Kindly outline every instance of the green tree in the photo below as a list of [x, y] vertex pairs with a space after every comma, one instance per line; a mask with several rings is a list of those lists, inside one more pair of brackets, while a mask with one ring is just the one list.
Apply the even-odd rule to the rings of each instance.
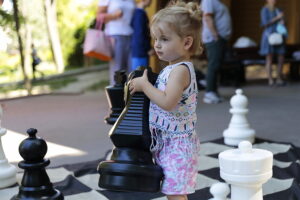
[[20, 24], [19, 13], [18, 2], [17, 0], [13, 0], [14, 19], [15, 21], [16, 31], [18, 39], [19, 46], [19, 50], [21, 62], [21, 67], [23, 75], [25, 86], [28, 92], [28, 94], [31, 94], [31, 84], [30, 80], [27, 75], [26, 73], [25, 66], [25, 60], [23, 52], [23, 43], [22, 38], [20, 32]]
[[9, 13], [8, 12], [3, 10], [0, 8], [0, 26], [4, 26], [11, 25], [14, 21], [13, 15]]

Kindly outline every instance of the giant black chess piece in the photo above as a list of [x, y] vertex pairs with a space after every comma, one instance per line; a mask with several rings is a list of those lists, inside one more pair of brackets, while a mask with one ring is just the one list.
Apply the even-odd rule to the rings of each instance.
[[127, 80], [126, 71], [122, 70], [117, 70], [114, 75], [115, 85], [106, 87], [105, 90], [108, 102], [110, 109], [110, 111], [109, 115], [105, 117], [104, 121], [108, 124], [113, 125], [116, 121], [120, 115], [125, 106], [124, 97], [124, 84], [125, 84]]
[[[149, 130], [148, 113], [150, 100], [149, 100], [144, 93], [140, 92], [130, 95], [128, 84], [126, 84], [124, 89], [125, 91], [126, 105], [122, 113], [110, 131], [109, 135], [115, 147], [112, 153], [111, 160], [101, 162], [98, 166], [98, 171], [100, 174], [99, 187], [112, 190], [127, 191], [152, 192], [158, 192], [160, 189], [161, 181], [163, 177], [163, 173], [161, 168], [153, 163], [152, 155], [149, 149], [151, 142], [151, 134]], [[144, 68], [140, 68], [129, 75], [129, 80], [143, 75]], [[149, 67], [148, 72], [148, 78], [151, 83], [154, 84], [157, 77]]]
[[18, 166], [23, 169], [24, 169], [24, 173], [21, 184], [19, 188], [19, 193], [10, 199], [12, 200], [63, 200], [64, 198], [61, 192], [53, 188], [53, 186], [46, 172], [45, 167], [51, 164], [49, 160], [44, 158], [47, 152], [47, 146], [46, 142], [42, 139], [36, 136], [37, 130], [32, 128], [27, 130], [29, 137], [22, 141], [19, 147], [19, 154], [23, 157], [24, 161], [19, 162]]

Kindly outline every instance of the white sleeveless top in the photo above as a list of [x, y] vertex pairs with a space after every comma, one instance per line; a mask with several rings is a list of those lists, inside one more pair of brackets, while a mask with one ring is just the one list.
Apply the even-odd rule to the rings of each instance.
[[184, 91], [181, 98], [176, 107], [176, 108], [171, 111], [164, 110], [154, 103], [150, 102], [149, 113], [149, 126], [152, 138], [151, 150], [156, 150], [161, 149], [166, 139], [179, 138], [183, 138], [192, 136], [195, 132], [195, 124], [197, 120], [196, 110], [197, 102], [198, 90], [197, 86], [196, 77], [193, 65], [191, 62], [180, 62], [175, 64], [167, 66], [161, 71], [158, 77], [154, 86], [155, 87], [162, 91], [164, 91], [166, 87], [170, 73], [176, 67], [183, 64], [187, 66], [189, 70], [190, 74], [190, 84]]

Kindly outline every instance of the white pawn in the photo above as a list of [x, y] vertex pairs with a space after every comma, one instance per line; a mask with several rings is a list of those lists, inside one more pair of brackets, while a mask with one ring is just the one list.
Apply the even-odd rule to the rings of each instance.
[[16, 177], [16, 171], [17, 173], [16, 167], [8, 163], [8, 160], [6, 159], [2, 145], [1, 137], [6, 134], [7, 130], [1, 127], [1, 122], [3, 111], [2, 112], [2, 107], [0, 104], [0, 188], [3, 188], [14, 185], [17, 182]]
[[247, 105], [248, 107], [248, 101], [247, 97], [243, 95], [243, 91], [241, 89], [237, 89], [236, 91], [236, 95], [233, 96], [230, 101], [231, 106], [230, 113], [232, 113], [232, 117], [228, 127], [223, 133], [224, 139], [224, 143], [227, 145], [237, 146], [241, 141], [249, 141], [250, 143], [254, 143], [255, 137], [255, 130], [251, 129], [247, 120], [246, 115], [248, 112]]
[[273, 155], [270, 151], [265, 150], [261, 149], [253, 149], [251, 143], [247, 141], [243, 141], [238, 145], [239, 149], [232, 149], [224, 151], [219, 154], [220, 175], [227, 183], [231, 184], [231, 200], [263, 200], [262, 185], [268, 181], [272, 177]]
[[221, 182], [213, 184], [210, 188], [210, 192], [213, 196], [214, 197], [208, 200], [228, 200], [227, 197], [230, 191], [228, 184], [224, 183], [219, 183]]

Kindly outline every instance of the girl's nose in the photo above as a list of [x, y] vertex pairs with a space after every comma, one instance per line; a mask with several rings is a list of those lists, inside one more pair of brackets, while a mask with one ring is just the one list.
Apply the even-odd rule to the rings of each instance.
[[155, 48], [161, 48], [161, 44], [160, 46], [159, 42], [155, 42], [154, 45]]

